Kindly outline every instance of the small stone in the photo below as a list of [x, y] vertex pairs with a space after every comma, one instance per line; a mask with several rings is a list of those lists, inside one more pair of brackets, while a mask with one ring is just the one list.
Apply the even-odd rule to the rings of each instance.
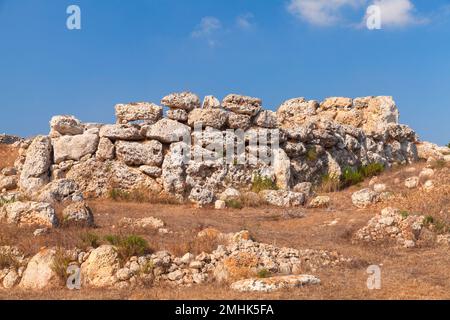
[[180, 270], [176, 270], [172, 272], [167, 275], [168, 279], [172, 281], [176, 281], [182, 279], [184, 275], [184, 273]]
[[309, 205], [310, 208], [325, 208], [329, 207], [331, 199], [327, 196], [318, 196], [312, 200]]
[[40, 228], [36, 229], [33, 233], [33, 234], [35, 237], [42, 236], [48, 233], [49, 231], [49, 229], [47, 228]]
[[385, 184], [377, 183], [378, 184], [374, 184], [373, 187], [374, 191], [378, 193], [382, 193], [382, 192], [386, 191], [386, 186]]
[[409, 188], [407, 189], [412, 189], [417, 187], [419, 183], [419, 177], [412, 177], [405, 180], [405, 187]]
[[222, 210], [226, 208], [226, 202], [222, 200], [217, 200], [215, 203], [215, 209], [220, 210]]

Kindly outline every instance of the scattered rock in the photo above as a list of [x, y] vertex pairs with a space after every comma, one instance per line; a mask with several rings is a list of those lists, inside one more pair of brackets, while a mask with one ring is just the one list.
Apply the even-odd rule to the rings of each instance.
[[309, 203], [309, 207], [312, 208], [325, 208], [329, 207], [331, 199], [327, 196], [317, 196]]
[[133, 227], [144, 228], [148, 228], [159, 229], [164, 227], [164, 222], [160, 219], [153, 217], [146, 217], [144, 218], [137, 219], [129, 218], [123, 218], [120, 220], [119, 225], [124, 226]]
[[212, 203], [214, 199], [214, 193], [210, 190], [206, 188], [202, 187], [194, 187], [191, 191], [189, 198], [190, 201], [194, 203], [199, 207], [203, 207], [205, 205]]
[[226, 208], [226, 202], [222, 200], [216, 200], [215, 205], [215, 209], [220, 210], [222, 210]]
[[416, 188], [419, 184], [419, 177], [411, 177], [405, 180], [405, 187], [409, 188], [407, 189], [412, 189]]
[[314, 276], [308, 275], [292, 275], [288, 276], [281, 276], [273, 277], [262, 279], [248, 279], [239, 281], [231, 284], [231, 289], [242, 292], [271, 292], [284, 289], [288, 289], [302, 287], [308, 285], [316, 285], [320, 284], [320, 280]]
[[280, 207], [289, 207], [300, 206], [304, 204], [306, 199], [305, 194], [296, 192], [280, 190], [265, 190], [260, 193], [263, 199], [272, 205]]
[[378, 184], [374, 184], [373, 187], [374, 191], [378, 193], [382, 193], [382, 192], [386, 191], [386, 185], [381, 183], [376, 183]]
[[94, 217], [91, 210], [85, 203], [81, 202], [74, 202], [67, 206], [63, 211], [63, 218], [65, 223], [72, 224], [79, 224], [91, 227], [94, 225]]
[[432, 178], [434, 174], [434, 170], [430, 168], [424, 168], [419, 174], [419, 178], [424, 180]]
[[375, 192], [369, 189], [363, 189], [361, 190], [356, 192], [352, 194], [352, 202], [356, 207], [361, 208], [365, 208], [374, 203], [378, 201], [378, 194]]

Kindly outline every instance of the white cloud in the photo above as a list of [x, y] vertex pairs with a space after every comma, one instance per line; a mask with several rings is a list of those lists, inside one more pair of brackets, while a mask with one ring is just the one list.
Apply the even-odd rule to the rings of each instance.
[[333, 25], [342, 20], [342, 10], [346, 7], [359, 7], [367, 0], [290, 0], [288, 7], [288, 11], [295, 16], [314, 25], [325, 26]]
[[[370, 5], [377, 5], [381, 10], [381, 19], [382, 27], [398, 27], [428, 22], [427, 20], [416, 15], [415, 8], [411, 0], [290, 0], [288, 7], [288, 11], [295, 16], [311, 24], [319, 26], [330, 26], [345, 21], [344, 10], [350, 8], [361, 10], [362, 17], [366, 8]], [[367, 17], [366, 15], [363, 22], [365, 22]], [[354, 22], [349, 24], [355, 26]]]
[[192, 30], [191, 36], [195, 38], [207, 37], [205, 38], [207, 38], [213, 35], [214, 33], [222, 28], [222, 25], [219, 19], [215, 17], [209, 16], [207, 17], [203, 17], [200, 22], [195, 28], [193, 32]]
[[375, 0], [372, 4], [380, 7], [381, 15], [381, 23], [382, 27], [401, 27], [409, 25], [421, 23], [425, 23], [427, 20], [419, 17], [415, 15], [415, 8], [413, 3], [409, 0]]
[[251, 13], [248, 13], [241, 15], [236, 18], [236, 24], [238, 28], [243, 29], [251, 29], [254, 25], [253, 18], [254, 20], [254, 15]]

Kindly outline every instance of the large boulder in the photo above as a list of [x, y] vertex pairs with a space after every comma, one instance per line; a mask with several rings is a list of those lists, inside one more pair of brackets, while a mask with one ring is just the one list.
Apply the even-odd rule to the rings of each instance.
[[303, 123], [311, 117], [316, 115], [319, 107], [319, 103], [315, 100], [307, 101], [302, 97], [287, 100], [280, 105], [276, 113], [279, 124], [285, 127], [291, 127], [297, 124]]
[[227, 113], [223, 110], [216, 108], [208, 108], [206, 109], [195, 109], [189, 113], [188, 119], [188, 123], [192, 128], [196, 124], [200, 124], [204, 127], [208, 126], [213, 128], [220, 129], [224, 126], [227, 120]]
[[222, 105], [225, 109], [236, 113], [249, 115], [254, 116], [259, 113], [261, 109], [262, 99], [256, 98], [234, 94], [230, 94], [223, 99]]
[[144, 127], [142, 131], [143, 131], [148, 139], [154, 139], [159, 141], [163, 143], [169, 143], [178, 142], [182, 140], [187, 141], [190, 139], [191, 128], [186, 125], [170, 119], [162, 119], [155, 124], [148, 126]]
[[54, 266], [56, 251], [48, 249], [44, 249], [34, 256], [29, 262], [23, 274], [19, 287], [26, 290], [37, 290], [46, 289], [54, 287], [58, 285], [60, 280], [54, 270]]
[[163, 158], [162, 150], [163, 148], [162, 144], [158, 141], [153, 140], [153, 141], [138, 142], [118, 141], [116, 143], [116, 152], [117, 158], [125, 163], [130, 166], [139, 166], [143, 165], [158, 166], [162, 164]]
[[143, 140], [143, 137], [140, 132], [140, 128], [134, 125], [118, 124], [114, 125], [106, 125], [102, 126], [99, 133], [100, 137], [107, 138], [114, 141], [117, 140], [123, 140], [130, 141]]
[[56, 227], [58, 224], [58, 220], [54, 209], [51, 205], [47, 203], [28, 201], [22, 202], [19, 201], [11, 203], [5, 204], [1, 209], [0, 214], [0, 218], [5, 219], [7, 223], [22, 225], [40, 225], [50, 227]]
[[115, 105], [115, 112], [118, 124], [125, 124], [134, 121], [139, 121], [139, 120], [153, 123], [161, 119], [163, 114], [163, 110], [162, 107], [152, 103], [144, 102], [136, 102], [138, 103], [120, 104]]
[[22, 191], [27, 194], [32, 194], [48, 183], [50, 177], [49, 174], [52, 158], [52, 147], [50, 138], [46, 136], [38, 136], [33, 141], [27, 150], [25, 162], [24, 162], [19, 180], [19, 185]]
[[84, 128], [80, 121], [73, 116], [64, 115], [53, 116], [50, 122], [50, 126], [52, 134], [61, 135], [76, 135], [84, 133]]
[[170, 108], [177, 109], [182, 109], [188, 111], [195, 109], [200, 107], [200, 100], [198, 96], [190, 92], [184, 92], [180, 93], [173, 93], [162, 98], [161, 103], [162, 104]]
[[190, 201], [194, 203], [199, 207], [204, 207], [202, 206], [210, 204], [213, 202], [214, 198], [214, 193], [210, 190], [208, 188], [197, 186], [199, 187], [194, 187], [191, 191], [189, 198]]
[[121, 268], [117, 251], [114, 246], [107, 245], [103, 245], [91, 252], [87, 260], [81, 265], [81, 270], [82, 284], [93, 287], [109, 287], [114, 285], [117, 281], [115, 274]]
[[54, 162], [57, 164], [67, 160], [71, 160], [78, 161], [85, 156], [94, 154], [96, 152], [99, 141], [99, 138], [97, 134], [85, 133], [80, 135], [68, 136], [64, 136], [57, 138], [52, 139], [53, 150], [54, 158]]

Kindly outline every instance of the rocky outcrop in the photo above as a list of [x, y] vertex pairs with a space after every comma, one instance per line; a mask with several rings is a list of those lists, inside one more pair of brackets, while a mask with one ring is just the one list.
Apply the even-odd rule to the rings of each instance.
[[[312, 187], [320, 183], [324, 176], [339, 179], [347, 167], [357, 168], [369, 164], [378, 163], [388, 168], [394, 164], [405, 164], [426, 156], [445, 160], [447, 149], [424, 143], [418, 143], [416, 135], [409, 127], [398, 123], [399, 114], [392, 97], [369, 97], [357, 98], [331, 97], [321, 102], [299, 98], [287, 100], [276, 111], [262, 110], [262, 99], [230, 93], [222, 102], [212, 96], [205, 97], [202, 106], [198, 96], [189, 92], [168, 94], [160, 103], [168, 108], [167, 117], [163, 118], [163, 108], [152, 103], [142, 102], [116, 105], [116, 124], [83, 123], [71, 115], [52, 117], [50, 137], [38, 137], [32, 141], [21, 141], [19, 156], [15, 164], [16, 174], [0, 176], [0, 188], [13, 191], [16, 185], [28, 196], [42, 195], [39, 201], [66, 201], [73, 193], [62, 190], [55, 193], [53, 184], [39, 192], [47, 183], [67, 179], [74, 180], [83, 196], [104, 196], [112, 189], [131, 191], [137, 190], [157, 194], [161, 192], [180, 200], [190, 200], [199, 206], [212, 205], [225, 189], [232, 187], [244, 193], [254, 189], [262, 192], [257, 196], [273, 206], [292, 206], [303, 205], [311, 194]], [[255, 176], [261, 177], [261, 186], [253, 186]], [[77, 192], [73, 191], [75, 198], [79, 199]], [[224, 207], [219, 201], [218, 207]]]

